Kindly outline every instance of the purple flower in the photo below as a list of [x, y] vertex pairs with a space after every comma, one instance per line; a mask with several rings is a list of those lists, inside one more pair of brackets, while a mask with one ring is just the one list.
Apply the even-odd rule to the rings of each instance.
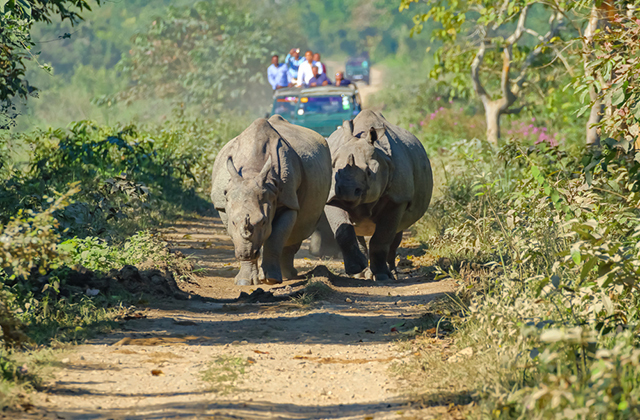
[[436, 101], [440, 101], [441, 99], [441, 98], [439, 95], [437, 98], [436, 96]]
[[439, 111], [443, 111], [446, 109], [443, 107], [441, 107], [437, 110]]
[[472, 128], [475, 128], [475, 125], [473, 124], [468, 127]]
[[411, 128], [415, 128], [415, 125], [413, 124], [409, 124], [410, 129]]
[[458, 122], [454, 122], [453, 125], [456, 126], [458, 125]]
[[534, 127], [532, 133], [535, 134], [540, 130], [536, 127]]
[[451, 100], [450, 98], [449, 103], [452, 104], [453, 102], [452, 98]]
[[528, 125], [528, 128], [534, 128], [534, 126], [535, 125], [532, 124]]
[[533, 122], [537, 121], [536, 120], [535, 117], [532, 117], [531, 120]]
[[513, 130], [508, 130], [507, 133], [508, 135], [512, 135], [513, 134]]
[[461, 112], [463, 112], [463, 107], [460, 107], [459, 110]]
[[541, 129], [543, 132], [547, 132], [547, 128], [546, 127], [542, 127]]
[[425, 122], [424, 121], [420, 121], [420, 126], [423, 126]]

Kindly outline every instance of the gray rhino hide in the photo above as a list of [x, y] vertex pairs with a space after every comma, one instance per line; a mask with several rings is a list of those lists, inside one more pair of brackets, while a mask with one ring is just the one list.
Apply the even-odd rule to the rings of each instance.
[[[367, 135], [371, 128], [376, 129], [378, 137], [374, 145], [379, 150], [387, 157], [391, 169], [384, 193], [380, 196], [379, 200], [388, 199], [396, 204], [409, 203], [398, 229], [398, 232], [407, 228], [420, 219], [427, 209], [431, 199], [433, 187], [433, 178], [430, 163], [423, 146], [413, 134], [403, 128], [390, 124], [380, 113], [370, 110], [364, 110], [351, 122], [345, 122], [342, 128], [335, 131], [327, 140], [334, 160], [340, 149], [351, 137], [348, 132], [353, 126], [353, 136], [360, 138]], [[329, 201], [334, 194], [335, 180], [333, 178]]]

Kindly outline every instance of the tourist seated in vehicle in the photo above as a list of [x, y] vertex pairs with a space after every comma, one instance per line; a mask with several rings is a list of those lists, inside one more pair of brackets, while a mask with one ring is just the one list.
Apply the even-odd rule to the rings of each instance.
[[319, 74], [319, 66], [314, 66], [312, 67], [313, 77], [309, 80], [308, 87], [317, 87], [322, 86], [331, 85], [331, 81], [327, 78], [326, 73]]
[[326, 74], [326, 66], [321, 62], [321, 58], [320, 53], [315, 53], [313, 56], [314, 65], [315, 65], [319, 67], [319, 74]]
[[340, 71], [335, 74], [335, 86], [347, 86], [351, 84], [352, 83], [350, 80], [344, 79], [344, 72]]
[[298, 74], [299, 70], [299, 66], [306, 61], [304, 57], [300, 57], [300, 48], [292, 48], [288, 54], [285, 59], [285, 63], [288, 68], [289, 77], [289, 81], [293, 83], [297, 83]]
[[288, 69], [287, 65], [283, 63], [279, 63], [279, 55], [273, 55], [271, 59], [271, 64], [267, 70], [267, 74], [269, 83], [272, 87], [274, 91], [280, 88], [287, 87], [290, 85]]
[[314, 77], [312, 68], [314, 65], [313, 58], [313, 54], [311, 50], [305, 52], [305, 59], [306, 61], [301, 64], [298, 69], [298, 76], [296, 86], [301, 87], [307, 86], [312, 77]]

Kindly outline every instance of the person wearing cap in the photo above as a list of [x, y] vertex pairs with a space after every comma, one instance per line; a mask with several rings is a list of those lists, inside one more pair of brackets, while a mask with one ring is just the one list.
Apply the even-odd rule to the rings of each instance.
[[343, 72], [339, 71], [340, 72], [336, 72], [335, 77], [335, 86], [347, 86], [352, 83], [350, 80], [346, 79], [344, 79], [344, 75]]
[[309, 81], [308, 86], [311, 87], [317, 87], [322, 86], [331, 85], [331, 82], [326, 75], [326, 73], [319, 74], [319, 66], [315, 65], [312, 68], [313, 76]]
[[293, 82], [297, 81], [299, 69], [299, 66], [306, 61], [304, 57], [300, 57], [300, 48], [292, 48], [288, 54], [285, 59], [285, 63], [288, 67], [289, 79]]
[[289, 86], [289, 76], [288, 69], [287, 65], [283, 63], [279, 63], [279, 55], [273, 55], [271, 59], [271, 65], [268, 67], [267, 72], [268, 80], [274, 91], [275, 90], [284, 87]]

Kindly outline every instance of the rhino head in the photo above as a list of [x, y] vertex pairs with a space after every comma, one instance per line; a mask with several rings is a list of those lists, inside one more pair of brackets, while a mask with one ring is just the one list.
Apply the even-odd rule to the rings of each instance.
[[333, 157], [333, 173], [332, 186], [328, 202], [347, 209], [363, 204], [375, 202], [379, 199], [386, 189], [392, 169], [392, 164], [390, 159], [376, 144], [384, 133], [384, 129], [372, 127], [358, 136], [353, 136], [353, 126], [351, 120], [343, 123], [344, 136], [348, 136], [343, 143], [336, 151]]
[[240, 174], [234, 165], [233, 161], [230, 156], [227, 161], [227, 169], [231, 178], [225, 191], [227, 219], [227, 230], [234, 244], [236, 258], [242, 261], [253, 261], [258, 258], [260, 249], [271, 233], [272, 223], [275, 213], [277, 199], [278, 183], [277, 179], [272, 173], [272, 161], [270, 156], [258, 175]]

